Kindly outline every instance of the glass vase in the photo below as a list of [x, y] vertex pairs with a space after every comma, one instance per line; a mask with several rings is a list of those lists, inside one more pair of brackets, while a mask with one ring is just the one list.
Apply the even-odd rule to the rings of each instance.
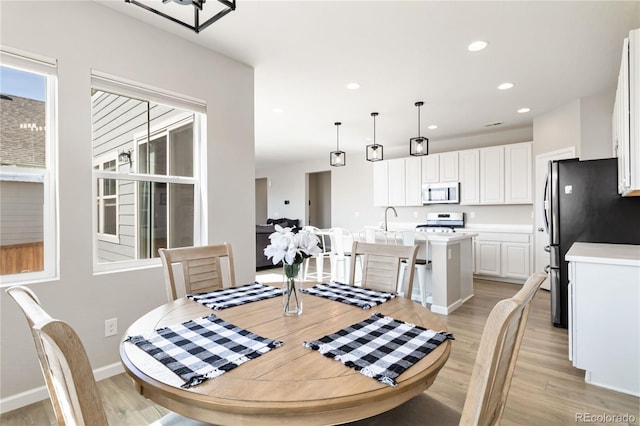
[[283, 291], [283, 314], [286, 316], [294, 316], [301, 315], [303, 311], [303, 306], [301, 288], [302, 290], [301, 267], [301, 263], [287, 264], [282, 265], [284, 270]]

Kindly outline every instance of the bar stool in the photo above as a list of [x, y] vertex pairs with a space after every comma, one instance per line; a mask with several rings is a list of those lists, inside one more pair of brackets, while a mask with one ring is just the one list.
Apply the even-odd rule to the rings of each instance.
[[322, 282], [326, 279], [331, 279], [331, 272], [324, 272], [324, 259], [330, 259], [331, 253], [326, 244], [326, 238], [327, 232], [323, 231], [316, 227], [312, 226], [304, 226], [302, 229], [310, 232], [317, 236], [321, 243], [322, 252], [315, 256], [316, 266], [316, 272], [309, 272], [310, 257], [305, 259], [304, 272], [303, 280], [306, 281], [310, 278], [314, 279], [318, 282]]
[[350, 253], [345, 250], [347, 247], [350, 251], [353, 241], [353, 236], [350, 231], [344, 228], [335, 227], [330, 229], [329, 234], [331, 246], [330, 258], [331, 266], [331, 280], [345, 283], [348, 276], [347, 274], [350, 264]]
[[[420, 291], [421, 303], [426, 308], [432, 293], [431, 263], [428, 259], [429, 247], [427, 242], [426, 244], [425, 259], [420, 258], [416, 259], [415, 267], [416, 269]], [[415, 245], [415, 231], [400, 231], [396, 233], [396, 242], [406, 246], [411, 246]], [[404, 264], [400, 271], [400, 282], [403, 282], [406, 264]]]

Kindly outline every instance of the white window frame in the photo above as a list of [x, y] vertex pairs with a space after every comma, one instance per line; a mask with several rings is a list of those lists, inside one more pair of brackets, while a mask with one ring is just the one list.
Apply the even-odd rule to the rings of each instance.
[[[99, 240], [102, 241], [118, 244], [120, 243], [119, 227], [119, 218], [120, 214], [119, 203], [119, 198], [120, 194], [118, 181], [115, 186], [116, 190], [115, 195], [106, 197], [103, 193], [103, 185], [98, 185], [99, 189], [97, 187], [96, 201], [101, 205], [96, 209], [99, 209], [100, 215], [100, 223], [97, 223], [98, 228], [96, 233]], [[116, 203], [116, 234], [109, 234], [99, 231], [104, 231], [104, 203], [105, 199], [115, 199]], [[104, 164], [111, 161], [114, 161], [117, 169], [119, 164], [118, 161], [118, 152], [113, 152], [101, 156], [96, 159], [94, 163], [94, 170], [103, 170]]]
[[58, 248], [59, 224], [58, 185], [58, 116], [57, 61], [46, 57], [4, 46], [0, 46], [0, 62], [5, 66], [29, 73], [42, 75], [46, 78], [45, 141], [45, 169], [7, 166], [0, 166], [0, 179], [24, 182], [43, 182], [43, 267], [42, 271], [14, 274], [0, 275], [0, 288], [10, 285], [34, 283], [59, 279], [59, 252]]
[[[198, 163], [196, 158], [194, 158], [193, 170], [194, 177], [177, 177], [166, 175], [157, 175], [145, 174], [148, 178], [147, 181], [157, 183], [193, 184], [194, 188], [194, 245], [198, 245], [201, 240], [201, 233], [198, 228], [198, 224], [201, 224], [200, 215], [201, 210], [199, 193], [200, 191], [200, 183], [197, 179]], [[200, 146], [196, 132], [201, 127], [198, 124], [200, 120], [197, 113], [191, 113], [162, 122], [150, 130], [151, 141], [164, 135], [168, 141], [169, 137], [169, 132], [190, 123], [193, 125], [194, 144], [193, 149], [195, 153], [201, 151], [196, 151], [196, 147]], [[141, 132], [134, 135], [135, 155], [135, 159], [140, 159], [140, 145], [148, 143], [146, 132]], [[138, 225], [135, 228], [135, 252], [139, 253], [140, 248], [139, 246], [140, 238]], [[135, 224], [139, 223], [139, 208], [135, 208]], [[136, 184], [134, 192], [135, 200], [139, 199], [138, 187]], [[167, 148], [167, 161], [169, 161], [169, 151]], [[169, 194], [167, 194], [167, 203], [170, 203]], [[163, 180], [158, 180], [157, 176], [163, 177]], [[167, 236], [171, 235], [168, 228], [167, 229]], [[167, 243], [169, 246], [169, 238], [167, 237]], [[168, 163], [166, 166], [168, 171]]]
[[[178, 108], [190, 112], [189, 116], [193, 116], [194, 152], [194, 177], [169, 177], [161, 175], [154, 175], [129, 172], [118, 172], [93, 171], [92, 187], [96, 190], [96, 179], [105, 178], [121, 181], [173, 183], [194, 185], [194, 245], [207, 244], [206, 201], [206, 188], [207, 174], [206, 170], [207, 144], [205, 128], [207, 128], [206, 104], [204, 101], [149, 86], [97, 71], [91, 70], [91, 87], [95, 89]], [[121, 271], [141, 269], [158, 266], [161, 262], [159, 258], [141, 259], [126, 261], [103, 263], [98, 263], [98, 239], [94, 236], [93, 263], [94, 275]], [[138, 226], [135, 225], [135, 252], [138, 253]], [[94, 221], [96, 216], [96, 194], [94, 194], [92, 205]], [[134, 223], [138, 223], [138, 213], [136, 208]], [[135, 146], [135, 159], [138, 150], [137, 141]], [[136, 184], [135, 194], [136, 200], [138, 196]], [[138, 140], [137, 135], [134, 135], [134, 141]], [[97, 235], [95, 228], [93, 234]]]

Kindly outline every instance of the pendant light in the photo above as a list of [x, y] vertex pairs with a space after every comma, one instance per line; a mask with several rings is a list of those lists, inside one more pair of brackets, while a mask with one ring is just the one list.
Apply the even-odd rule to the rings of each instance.
[[422, 137], [420, 135], [420, 108], [424, 103], [420, 101], [415, 103], [415, 105], [418, 109], [418, 137], [410, 138], [410, 155], [415, 156], [419, 156], [428, 155], [428, 138]]
[[330, 165], [335, 167], [346, 166], [346, 153], [339, 150], [339, 126], [343, 123], [339, 122], [335, 122], [334, 124], [336, 127], [337, 136], [336, 141], [336, 151], [330, 152]]
[[383, 160], [383, 146], [376, 143], [375, 128], [375, 119], [379, 114], [376, 112], [372, 112], [371, 115], [373, 118], [374, 123], [373, 130], [374, 131], [373, 136], [373, 144], [367, 145], [366, 150], [366, 161], [379, 161]]

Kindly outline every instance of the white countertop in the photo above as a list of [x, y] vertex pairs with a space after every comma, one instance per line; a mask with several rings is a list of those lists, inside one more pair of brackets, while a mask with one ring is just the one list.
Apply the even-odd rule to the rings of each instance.
[[576, 242], [571, 246], [564, 259], [568, 261], [595, 263], [636, 266], [640, 267], [640, 245], [611, 244], [597, 243], [592, 243]]

